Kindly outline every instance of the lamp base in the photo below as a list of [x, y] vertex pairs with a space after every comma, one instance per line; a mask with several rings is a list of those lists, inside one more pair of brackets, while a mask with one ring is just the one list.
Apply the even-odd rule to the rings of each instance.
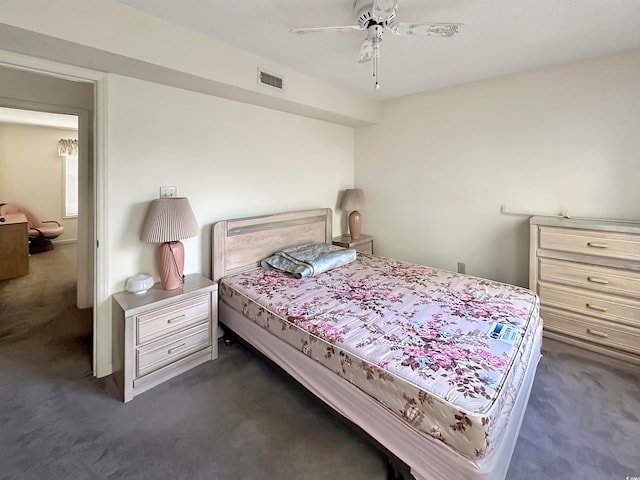
[[173, 242], [164, 242], [159, 248], [160, 274], [161, 285], [164, 290], [173, 290], [179, 288], [183, 283], [184, 259], [184, 245], [179, 241]]
[[360, 235], [361, 231], [361, 214], [357, 211], [352, 211], [349, 216], [349, 229], [350, 235], [352, 239], [358, 239]]

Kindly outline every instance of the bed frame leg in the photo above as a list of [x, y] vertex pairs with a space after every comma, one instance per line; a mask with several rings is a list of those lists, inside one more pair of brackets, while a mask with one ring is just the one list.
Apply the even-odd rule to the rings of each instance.
[[409, 480], [410, 477], [406, 479], [403, 475], [402, 470], [398, 462], [395, 459], [389, 458], [387, 460], [387, 480]]

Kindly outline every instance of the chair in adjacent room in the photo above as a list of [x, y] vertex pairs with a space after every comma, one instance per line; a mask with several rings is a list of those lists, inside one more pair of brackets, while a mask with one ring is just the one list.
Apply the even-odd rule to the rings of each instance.
[[29, 246], [29, 252], [33, 254], [50, 250], [54, 248], [53, 244], [51, 240], [56, 238], [64, 232], [64, 227], [58, 222], [54, 220], [41, 220], [25, 207], [15, 203], [4, 203], [0, 205], [0, 216], [12, 214], [24, 214], [27, 219], [28, 226]]

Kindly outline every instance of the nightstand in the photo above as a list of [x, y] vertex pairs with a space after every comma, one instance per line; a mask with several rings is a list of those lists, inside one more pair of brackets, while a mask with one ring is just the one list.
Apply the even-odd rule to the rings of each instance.
[[112, 298], [112, 323], [113, 335], [112, 342], [113, 376], [122, 394], [124, 402], [153, 387], [204, 362], [217, 358], [217, 284], [205, 277], [195, 274], [186, 276], [182, 287], [174, 290], [163, 290], [159, 282], [145, 293], [139, 295], [125, 291], [114, 294]]
[[374, 237], [372, 236], [361, 234], [358, 239], [352, 239], [349, 234], [348, 234], [332, 238], [332, 244], [346, 248], [353, 248], [360, 252], [372, 254], [373, 252], [373, 241]]

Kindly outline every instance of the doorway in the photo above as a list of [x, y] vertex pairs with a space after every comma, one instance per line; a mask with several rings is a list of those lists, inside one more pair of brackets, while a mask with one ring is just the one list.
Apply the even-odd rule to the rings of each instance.
[[[3, 319], [0, 323], [0, 336], [6, 348], [19, 342], [25, 349], [29, 344], [23, 343], [30, 336], [47, 334], [50, 344], [59, 344], [62, 339], [73, 344], [79, 352], [84, 352], [84, 357], [77, 355], [85, 369], [91, 370], [92, 311], [77, 294], [81, 270], [78, 260], [78, 226], [80, 222], [78, 208], [78, 170], [80, 147], [78, 140], [79, 116], [5, 107], [0, 108], [0, 201], [23, 211], [28, 211], [50, 228], [54, 227], [60, 235], [51, 241], [29, 240], [28, 270], [15, 278], [0, 280], [0, 292], [3, 298], [0, 304]], [[83, 307], [90, 311], [79, 311]]]
[[[77, 117], [78, 161], [78, 210], [74, 258], [76, 283], [76, 292], [75, 307], [89, 310], [94, 304], [95, 264], [95, 230], [94, 197], [96, 191], [93, 154], [94, 148], [94, 127], [93, 123], [95, 95], [95, 84], [90, 81], [74, 81], [16, 68], [0, 66], [0, 106], [36, 112], [71, 115]], [[92, 371], [96, 375], [96, 327], [95, 312], [93, 312], [92, 341], [93, 357], [91, 361]], [[6, 202], [5, 193], [0, 189], [0, 201]], [[61, 181], [62, 170], [56, 179]], [[29, 183], [23, 187], [29, 190]], [[69, 235], [66, 240], [74, 240]], [[67, 253], [70, 249], [65, 246]]]

